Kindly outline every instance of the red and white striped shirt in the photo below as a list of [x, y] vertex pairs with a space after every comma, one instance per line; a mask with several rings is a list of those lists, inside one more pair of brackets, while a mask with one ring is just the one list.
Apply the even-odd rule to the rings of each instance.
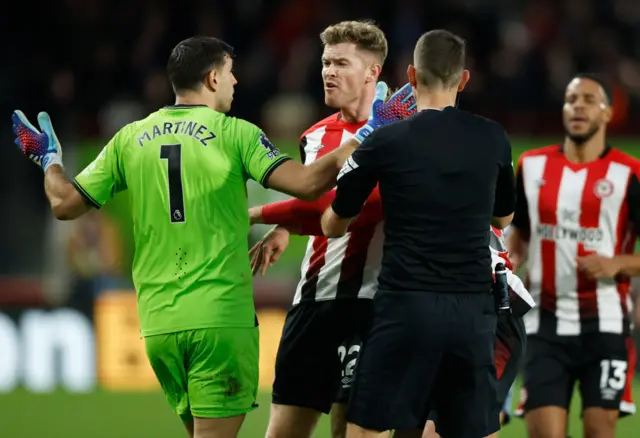
[[[383, 236], [381, 224], [374, 224], [351, 232], [340, 238], [310, 237], [301, 267], [301, 279], [296, 289], [293, 305], [303, 301], [320, 301], [347, 298], [373, 298], [377, 287], [377, 279], [379, 272]], [[350, 139], [353, 135], [366, 122], [350, 123], [342, 119], [339, 112], [319, 122], [306, 131], [301, 138], [300, 151], [303, 163], [307, 165], [335, 149], [342, 143]]]
[[[263, 223], [280, 225], [295, 228], [303, 235], [322, 236], [320, 221], [323, 212], [330, 206], [337, 192], [333, 189], [316, 201], [310, 202], [292, 199], [271, 204], [262, 207], [262, 215]], [[369, 240], [367, 245], [352, 247], [354, 251], [366, 251], [368, 256], [361, 255], [359, 259], [367, 259], [362, 272], [379, 273], [383, 241], [382, 233], [378, 234], [384, 220], [379, 189], [376, 187], [368, 198], [357, 218], [350, 225], [346, 236], [370, 235], [371, 230], [375, 230], [373, 238]], [[498, 263], [504, 263], [507, 268], [507, 280], [509, 287], [511, 305], [514, 315], [522, 316], [535, 305], [533, 299], [522, 282], [513, 272], [501, 231], [490, 226], [489, 235], [492, 269], [493, 271]], [[338, 274], [342, 280], [350, 278], [347, 274], [354, 274], [364, 278], [360, 271], [351, 269], [345, 270], [345, 266], [350, 266], [343, 261], [342, 264], [333, 264], [329, 267], [325, 267], [321, 272], [328, 276]], [[373, 298], [377, 287], [377, 277], [362, 283], [357, 295], [343, 293], [337, 297]], [[294, 304], [310, 299], [301, 294], [296, 294]], [[317, 239], [323, 239], [327, 242], [334, 240], [321, 237], [310, 237], [311, 243]], [[305, 281], [304, 273], [309, 271], [303, 262], [303, 276], [301, 284]], [[325, 291], [324, 296], [331, 296], [330, 291]], [[309, 246], [305, 258], [309, 258]]]
[[527, 333], [546, 335], [577, 335], [590, 332], [629, 333], [630, 278], [621, 276], [611, 279], [594, 280], [578, 269], [576, 257], [595, 252], [607, 257], [632, 253], [636, 239], [636, 231], [640, 225], [640, 161], [609, 146], [599, 159], [589, 163], [575, 164], [567, 160], [559, 144], [526, 152], [520, 157], [517, 171], [518, 201], [513, 225], [528, 236], [528, 288], [539, 306], [525, 316]]

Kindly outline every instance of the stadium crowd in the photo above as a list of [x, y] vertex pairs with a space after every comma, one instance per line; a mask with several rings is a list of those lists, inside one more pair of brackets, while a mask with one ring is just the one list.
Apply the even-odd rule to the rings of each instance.
[[[474, 75], [461, 98], [461, 106], [499, 120], [512, 135], [556, 134], [562, 131], [558, 116], [563, 87], [575, 71], [599, 71], [615, 83], [616, 119], [610, 124], [610, 132], [632, 134], [640, 127], [635, 121], [640, 115], [640, 5], [636, 0], [541, 0], [516, 2], [508, 0], [452, 0], [377, 2], [328, 0], [323, 2], [306, 2], [302, 0], [260, 0], [171, 2], [166, 0], [93, 0], [81, 1], [67, 0], [40, 5], [39, 14], [30, 16], [30, 27], [21, 27], [20, 8], [12, 8], [2, 15], [6, 59], [16, 60], [0, 65], [0, 114], [10, 114], [17, 101], [26, 113], [46, 108], [50, 112], [60, 136], [65, 139], [68, 166], [74, 166], [75, 140], [108, 138], [119, 127], [172, 100], [171, 91], [163, 68], [173, 43], [192, 34], [216, 35], [234, 43], [239, 61], [235, 70], [239, 81], [232, 114], [262, 124], [273, 138], [295, 139], [310, 122], [330, 113], [322, 104], [322, 90], [318, 85], [321, 48], [316, 37], [326, 24], [348, 18], [374, 18], [386, 32], [391, 47], [382, 79], [396, 85], [404, 82], [412, 44], [424, 29], [444, 26], [468, 39], [468, 64]], [[48, 239], [39, 231], [47, 229], [40, 187], [33, 177], [34, 170], [3, 149], [0, 153], [0, 177], [4, 188], [0, 200], [13, 213], [2, 217], [0, 227], [15, 231], [0, 244], [0, 272], [32, 273], [45, 271], [40, 243]], [[6, 125], [0, 131], [0, 142], [11, 143], [11, 130]], [[47, 38], [32, 29], [47, 29]]]
[[[521, 1], [499, 0], [434, 0], [428, 2], [401, 0], [395, 2], [274, 0], [192, 1], [187, 4], [163, 0], [113, 1], [101, 0], [79, 1], [67, 0], [44, 5], [40, 15], [33, 18], [31, 29], [46, 26], [49, 32], [45, 40], [36, 32], [23, 32], [20, 46], [8, 45], [8, 52], [23, 60], [1, 66], [2, 113], [9, 113], [18, 99], [25, 109], [48, 107], [62, 135], [94, 138], [111, 135], [115, 128], [173, 99], [164, 72], [165, 60], [174, 42], [194, 34], [214, 35], [233, 42], [239, 60], [236, 71], [239, 82], [233, 114], [256, 122], [265, 116], [263, 111], [289, 98], [308, 120], [300, 121], [304, 125], [323, 113], [322, 90], [316, 85], [320, 74], [320, 51], [317, 36], [326, 24], [348, 18], [374, 18], [386, 32], [391, 48], [384, 79], [395, 85], [404, 82], [412, 45], [424, 29], [440, 27], [450, 29], [465, 37], [469, 43], [469, 65], [474, 75], [462, 99], [465, 107], [485, 112], [521, 112], [518, 126], [527, 131], [543, 129], [548, 121], [548, 117], [523, 117], [535, 112], [538, 116], [550, 110], [555, 117], [565, 83], [574, 71], [600, 71], [620, 85], [616, 93], [635, 115], [640, 109], [640, 4], [633, 0], [541, 0]], [[8, 15], [7, 30], [19, 23]]]

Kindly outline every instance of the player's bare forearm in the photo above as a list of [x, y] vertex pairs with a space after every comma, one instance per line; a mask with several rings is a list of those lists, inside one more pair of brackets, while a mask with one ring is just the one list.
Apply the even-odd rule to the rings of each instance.
[[332, 207], [328, 207], [321, 219], [321, 227], [323, 232], [326, 237], [334, 238], [344, 236], [348, 229], [350, 224], [354, 218], [342, 218], [333, 211]]
[[325, 156], [315, 161], [311, 164], [305, 167], [304, 183], [308, 190], [308, 194], [307, 198], [301, 198], [310, 201], [316, 200], [335, 186], [337, 176], [348, 157], [355, 151], [359, 144], [355, 140], [351, 139], [343, 144], [338, 148]]
[[511, 225], [510, 230], [506, 237], [506, 246], [509, 253], [509, 257], [515, 270], [521, 266], [526, 262], [527, 252], [527, 240], [524, 233], [514, 225]]
[[619, 267], [619, 274], [632, 277], [636, 276], [640, 276], [640, 254], [635, 254], [631, 255], [620, 255], [615, 257], [617, 263]]
[[360, 145], [355, 140], [351, 139], [340, 146], [340, 147], [308, 166], [307, 166], [307, 177], [309, 186], [311, 189], [311, 200], [315, 200], [330, 190], [335, 187], [337, 175], [342, 168], [345, 162], [356, 149]]
[[332, 153], [336, 154], [335, 161], [336, 159], [336, 168], [339, 172], [344, 165], [347, 159], [352, 155], [354, 151], [358, 148], [359, 144], [355, 139], [351, 139], [341, 144], [341, 146]]
[[510, 215], [502, 217], [498, 217], [496, 216], [492, 217], [491, 225], [499, 229], [504, 229], [509, 225], [510, 225], [513, 219], [514, 215], [512, 212]]
[[307, 201], [314, 201], [335, 186], [337, 175], [347, 159], [359, 145], [354, 139], [344, 142], [340, 147], [323, 157], [306, 166], [291, 160], [283, 164], [273, 171], [266, 183], [269, 187]]
[[45, 192], [50, 203], [51, 209], [55, 217], [60, 220], [71, 220], [79, 217], [89, 211], [90, 207], [84, 200], [80, 194], [67, 179], [61, 166], [57, 165], [52, 165], [46, 170], [44, 180]]

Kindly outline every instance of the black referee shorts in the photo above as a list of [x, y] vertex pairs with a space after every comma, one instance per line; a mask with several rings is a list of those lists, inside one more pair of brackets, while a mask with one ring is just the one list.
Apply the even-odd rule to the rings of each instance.
[[494, 363], [494, 349], [497, 321], [494, 300], [490, 292], [473, 294], [416, 292], [396, 292], [379, 290], [374, 299], [374, 315], [371, 330], [362, 349], [349, 403], [347, 420], [363, 428], [373, 430], [410, 430], [424, 426], [425, 414], [432, 408], [437, 409], [439, 433], [444, 437], [471, 438], [484, 437], [499, 430], [499, 419], [490, 400], [496, 400], [496, 369]]
[[[496, 334], [496, 339], [494, 351], [494, 361], [496, 368], [497, 377], [496, 386], [496, 392], [497, 396], [495, 400], [489, 398], [487, 403], [492, 403], [494, 407], [494, 415], [499, 418], [510, 390], [517, 376], [518, 370], [523, 358], [527, 343], [526, 333], [523, 318], [509, 313], [504, 315], [499, 316]], [[440, 430], [437, 410], [434, 408], [428, 414], [428, 419], [434, 422], [436, 426], [436, 432]], [[504, 425], [510, 420], [509, 413], [503, 412], [507, 416]], [[459, 420], [464, 422], [464, 418], [460, 417]]]

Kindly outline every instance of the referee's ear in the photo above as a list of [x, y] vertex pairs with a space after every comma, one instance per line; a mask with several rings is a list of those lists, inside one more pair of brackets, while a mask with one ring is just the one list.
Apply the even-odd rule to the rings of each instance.
[[462, 73], [460, 82], [458, 86], [457, 93], [462, 92], [465, 87], [470, 79], [470, 71], [466, 69], [462, 71]]
[[407, 73], [410, 85], [415, 89], [417, 88], [416, 68], [413, 64], [409, 64], [407, 71]]

